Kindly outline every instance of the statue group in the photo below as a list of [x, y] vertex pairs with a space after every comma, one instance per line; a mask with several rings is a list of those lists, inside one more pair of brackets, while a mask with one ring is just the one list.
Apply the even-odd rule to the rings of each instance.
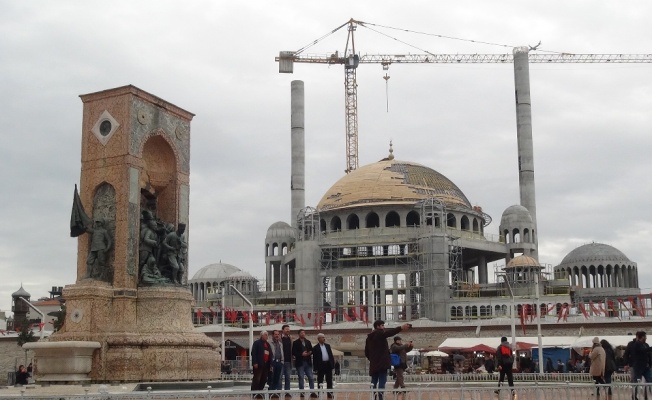
[[187, 245], [183, 236], [186, 226], [180, 222], [175, 230], [174, 225], [155, 219], [149, 211], [143, 211], [141, 222], [139, 253], [139, 284], [146, 286], [172, 284], [183, 285], [183, 277], [186, 269]]

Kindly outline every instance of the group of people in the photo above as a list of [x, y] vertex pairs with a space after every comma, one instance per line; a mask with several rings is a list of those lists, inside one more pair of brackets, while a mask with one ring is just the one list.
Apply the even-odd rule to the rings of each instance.
[[[268, 384], [269, 390], [274, 392], [271, 397], [277, 398], [282, 389], [286, 391], [285, 397], [290, 397], [290, 378], [293, 360], [298, 375], [299, 383], [299, 388], [303, 392], [305, 384], [304, 380], [307, 376], [312, 398], [318, 397], [315, 392], [313, 370], [317, 372], [317, 382], [320, 387], [325, 381], [327, 389], [333, 389], [333, 371], [339, 368], [339, 363], [335, 360], [332, 350], [323, 333], [317, 335], [318, 344], [313, 345], [306, 337], [305, 330], [300, 329], [296, 340], [291, 339], [289, 325], [283, 325], [281, 330], [274, 330], [270, 341], [268, 331], [261, 331], [259, 339], [254, 342], [251, 354], [252, 359], [253, 375], [251, 386], [251, 391], [263, 391]], [[328, 392], [328, 398], [333, 398], [332, 392]], [[301, 392], [300, 396], [304, 398], [305, 394]], [[256, 396], [262, 398], [262, 395]]]
[[[272, 398], [278, 398], [284, 389], [286, 398], [290, 397], [290, 379], [293, 361], [298, 375], [300, 397], [305, 397], [305, 385], [304, 378], [308, 379], [311, 398], [316, 398], [313, 370], [317, 372], [317, 384], [321, 387], [325, 380], [327, 390], [333, 388], [333, 372], [339, 370], [339, 362], [334, 358], [332, 350], [323, 333], [317, 335], [317, 344], [313, 345], [306, 337], [305, 330], [299, 329], [297, 339], [292, 340], [289, 325], [283, 325], [281, 330], [274, 330], [270, 341], [268, 331], [261, 331], [259, 339], [254, 342], [251, 353], [253, 372], [251, 391], [263, 391], [267, 385]], [[385, 330], [384, 321], [378, 320], [373, 323], [374, 330], [366, 337], [365, 354], [370, 363], [369, 372], [374, 389], [384, 390], [387, 380], [388, 372], [392, 366], [390, 354], [396, 354], [400, 361], [394, 368], [396, 375], [395, 388], [404, 388], [404, 372], [407, 367], [406, 353], [414, 348], [412, 341], [403, 345], [402, 338], [395, 335], [412, 327], [408, 324]], [[390, 350], [387, 338], [395, 336]], [[377, 395], [378, 400], [384, 400], [381, 390]], [[327, 398], [333, 398], [333, 392], [327, 391]], [[262, 398], [261, 393], [254, 397]]]

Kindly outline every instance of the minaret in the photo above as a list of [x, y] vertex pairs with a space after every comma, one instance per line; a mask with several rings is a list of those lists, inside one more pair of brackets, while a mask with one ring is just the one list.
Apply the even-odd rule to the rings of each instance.
[[[535, 245], [538, 249], [538, 241], [534, 173], [533, 150], [531, 105], [530, 92], [528, 55], [529, 49], [526, 47], [517, 47], [513, 49], [514, 59], [515, 94], [516, 106], [517, 128], [518, 157], [520, 200], [520, 204], [526, 208], [529, 212], [534, 226], [534, 233]], [[535, 251], [535, 259], [538, 259], [538, 251]]]
[[295, 80], [291, 82], [291, 226], [297, 229], [297, 215], [305, 206], [305, 159], [304, 110], [304, 81]]

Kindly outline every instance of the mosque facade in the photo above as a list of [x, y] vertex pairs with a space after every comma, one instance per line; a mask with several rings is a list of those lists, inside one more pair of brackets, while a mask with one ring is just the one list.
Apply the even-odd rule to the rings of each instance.
[[[636, 264], [619, 250], [606, 244], [590, 243], [571, 251], [558, 266], [541, 265], [538, 260], [538, 234], [535, 218], [525, 205], [534, 209], [533, 173], [528, 185], [521, 184], [521, 204], [507, 206], [501, 217], [497, 236], [484, 231], [493, 219], [479, 207], [472, 205], [459, 187], [442, 174], [424, 165], [395, 159], [391, 145], [389, 155], [377, 162], [353, 170], [334, 183], [314, 208], [304, 205], [303, 84], [292, 86], [291, 222], [279, 221], [269, 225], [264, 242], [266, 273], [264, 284], [252, 285], [250, 293], [258, 317], [271, 315], [285, 321], [297, 320], [310, 325], [355, 320], [411, 321], [421, 319], [445, 322], [509, 317], [514, 313], [526, 318], [540, 312], [544, 318], [559, 319], [572, 312], [611, 317], [640, 314], [641, 297]], [[221, 302], [220, 288], [252, 284], [252, 278], [229, 280], [229, 274], [242, 275], [242, 271], [221, 272], [207, 279], [207, 268], [217, 273], [216, 267], [206, 266], [188, 282], [199, 306]], [[225, 303], [237, 304], [236, 299], [226, 293]], [[489, 269], [491, 263], [505, 265]]]

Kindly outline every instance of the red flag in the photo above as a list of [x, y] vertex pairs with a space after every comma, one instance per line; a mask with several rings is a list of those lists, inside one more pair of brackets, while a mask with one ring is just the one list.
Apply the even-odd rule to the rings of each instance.
[[547, 314], [549, 314], [553, 312], [556, 307], [556, 304], [552, 304], [547, 310]]
[[269, 325], [271, 316], [269, 312], [267, 312], [264, 316], [266, 326], [267, 325]]
[[323, 312], [321, 312], [319, 316], [319, 322], [318, 327], [321, 331], [325, 318], [325, 313]]
[[283, 317], [282, 313], [279, 313], [277, 314], [275, 319], [276, 323], [283, 323]]
[[311, 319], [312, 313], [308, 312], [310, 313], [307, 313], [307, 318], [310, 319]]
[[319, 326], [318, 321], [319, 320], [318, 313], [315, 313], [315, 315], [313, 321], [313, 325], [314, 329], [318, 329]]
[[559, 322], [563, 317], [564, 306], [562, 305], [559, 309], [558, 315], [558, 319], [557, 322]]
[[334, 322], [335, 318], [336, 314], [337, 316], [337, 311], [333, 309], [330, 312], [331, 318], [331, 322]]
[[565, 304], [564, 308], [564, 312], [563, 317], [565, 322], [566, 321], [568, 320], [568, 316], [570, 308], [571, 305], [567, 304]]
[[301, 315], [300, 313], [300, 322], [303, 327], [305, 324], [305, 320], [302, 313]]
[[249, 312], [245, 311], [242, 313], [243, 317], [243, 322], [248, 322], [249, 320]]
[[232, 323], [236, 321], [237, 320], [238, 312], [237, 310], [229, 309], [226, 312], [226, 316], [228, 320]]
[[638, 299], [639, 307], [641, 311], [641, 316], [645, 317], [646, 315], [646, 304], [645, 306], [646, 301], [644, 295], [638, 295]]
[[203, 318], [203, 314], [200, 309], [197, 309], [196, 312], [199, 323], [201, 323], [201, 321]]
[[1, 335], [5, 336], [6, 331], [2, 329], [0, 329], [0, 334], [3, 334]]
[[358, 320], [359, 318], [357, 312], [357, 307], [353, 306], [355, 307], [351, 307], [353, 318], [353, 320]]
[[343, 308], [343, 316], [344, 320], [348, 322], [352, 321], [351, 317], [349, 316], [346, 308]]
[[256, 324], [258, 323], [258, 316], [256, 312], [251, 315], [252, 322]]
[[368, 327], [368, 320], [367, 307], [366, 305], [362, 305], [361, 308], [362, 320]]
[[634, 311], [638, 314], [641, 315], [641, 313], [639, 307], [639, 306], [633, 297], [630, 296], [628, 299], [630, 303], [630, 305], [633, 311]]
[[527, 306], [523, 305], [521, 307], [520, 317], [520, 321], [522, 329], [524, 334], [526, 333], [525, 324], [525, 317], [526, 307]]
[[606, 316], [607, 316], [607, 313], [604, 307], [602, 302], [600, 302], [599, 304], [598, 302], [598, 307], [600, 311], [600, 312]]
[[208, 308], [210, 311], [214, 319], [215, 317], [216, 319], [217, 313], [218, 312], [216, 312], [209, 306]]
[[[588, 313], [586, 311], [583, 303], [579, 303], [578, 306], [580, 309], [580, 310], [587, 320], [588, 319], [589, 319]], [[592, 302], [591, 305], [592, 306], [593, 306]]]
[[591, 300], [589, 303], [590, 308], [594, 314], [600, 315], [600, 310], [598, 309], [597, 308]]

